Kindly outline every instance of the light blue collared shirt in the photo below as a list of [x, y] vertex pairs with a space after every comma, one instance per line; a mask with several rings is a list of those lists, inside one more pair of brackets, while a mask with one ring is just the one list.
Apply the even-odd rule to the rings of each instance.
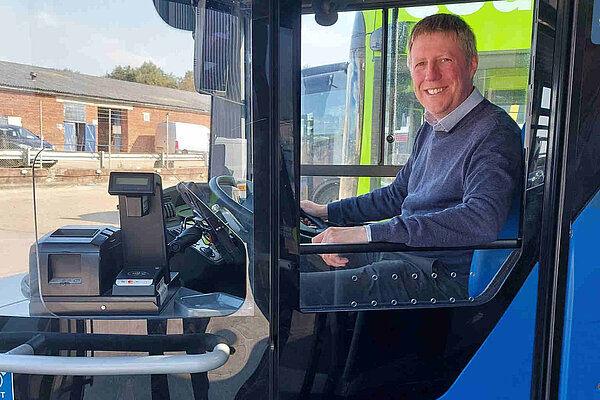
[[[434, 131], [441, 132], [448, 132], [453, 128], [474, 108], [484, 99], [478, 89], [474, 87], [470, 95], [457, 107], [447, 115], [438, 121], [429, 111], [425, 111], [425, 121], [432, 126]], [[370, 225], [365, 225], [365, 229], [368, 243], [372, 241], [371, 229]]]
[[440, 120], [436, 120], [434, 116], [428, 111], [425, 112], [425, 120], [432, 126], [434, 131], [441, 132], [448, 132], [474, 108], [483, 100], [483, 96], [475, 86], [470, 95], [457, 107], [447, 115]]

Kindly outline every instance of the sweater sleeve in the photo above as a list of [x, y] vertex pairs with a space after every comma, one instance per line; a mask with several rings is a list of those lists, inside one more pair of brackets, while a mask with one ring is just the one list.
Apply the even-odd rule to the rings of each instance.
[[522, 162], [520, 138], [513, 130], [496, 125], [474, 150], [471, 158], [465, 166], [462, 202], [453, 207], [438, 211], [424, 214], [407, 216], [397, 215], [390, 220], [370, 225], [373, 241], [405, 243], [416, 247], [439, 246], [445, 247], [478, 245], [495, 240], [498, 236], [507, 217], [514, 191], [520, 181], [522, 173]]
[[407, 194], [408, 183], [413, 161], [412, 154], [405, 165], [398, 173], [394, 181], [389, 185], [359, 196], [340, 200], [335, 202], [329, 203], [327, 207], [328, 213], [328, 220], [341, 225], [350, 225], [390, 218], [401, 213], [402, 204]]

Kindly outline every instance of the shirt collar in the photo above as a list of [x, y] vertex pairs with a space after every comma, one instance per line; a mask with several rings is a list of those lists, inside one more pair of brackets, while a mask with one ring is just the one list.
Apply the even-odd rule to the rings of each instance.
[[470, 95], [457, 107], [447, 115], [440, 120], [436, 120], [434, 116], [428, 111], [425, 112], [425, 120], [432, 126], [434, 131], [443, 132], [448, 132], [454, 128], [458, 122], [459, 122], [474, 108], [483, 100], [483, 96], [475, 86]]

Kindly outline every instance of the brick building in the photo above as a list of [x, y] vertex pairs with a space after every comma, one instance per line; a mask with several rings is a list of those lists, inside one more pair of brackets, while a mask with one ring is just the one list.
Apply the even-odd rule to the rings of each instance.
[[113, 152], [155, 152], [154, 139], [160, 124], [166, 122], [184, 122], [210, 127], [210, 98], [196, 93], [59, 70], [0, 61], [0, 123], [15, 123], [28, 129], [56, 146], [57, 150], [76, 151], [109, 151], [109, 141]]

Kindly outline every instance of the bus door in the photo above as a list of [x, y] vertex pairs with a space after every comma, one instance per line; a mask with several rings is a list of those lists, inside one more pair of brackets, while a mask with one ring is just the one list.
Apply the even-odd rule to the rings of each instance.
[[556, 4], [556, 24], [543, 28], [547, 37], [555, 37], [554, 75], [563, 76], [562, 84], [546, 87], [546, 91], [552, 88], [551, 107], [564, 110], [564, 119], [550, 117], [547, 141], [547, 161], [546, 182], [540, 253], [540, 287], [536, 325], [536, 340], [534, 352], [534, 378], [532, 388], [532, 398], [591, 398], [597, 394], [597, 386], [590, 372], [598, 366], [597, 321], [589, 307], [597, 301], [598, 270], [596, 261], [594, 239], [597, 235], [598, 183], [598, 97], [595, 90], [598, 80], [598, 68], [592, 60], [599, 56], [598, 33], [599, 2], [585, 2]]

